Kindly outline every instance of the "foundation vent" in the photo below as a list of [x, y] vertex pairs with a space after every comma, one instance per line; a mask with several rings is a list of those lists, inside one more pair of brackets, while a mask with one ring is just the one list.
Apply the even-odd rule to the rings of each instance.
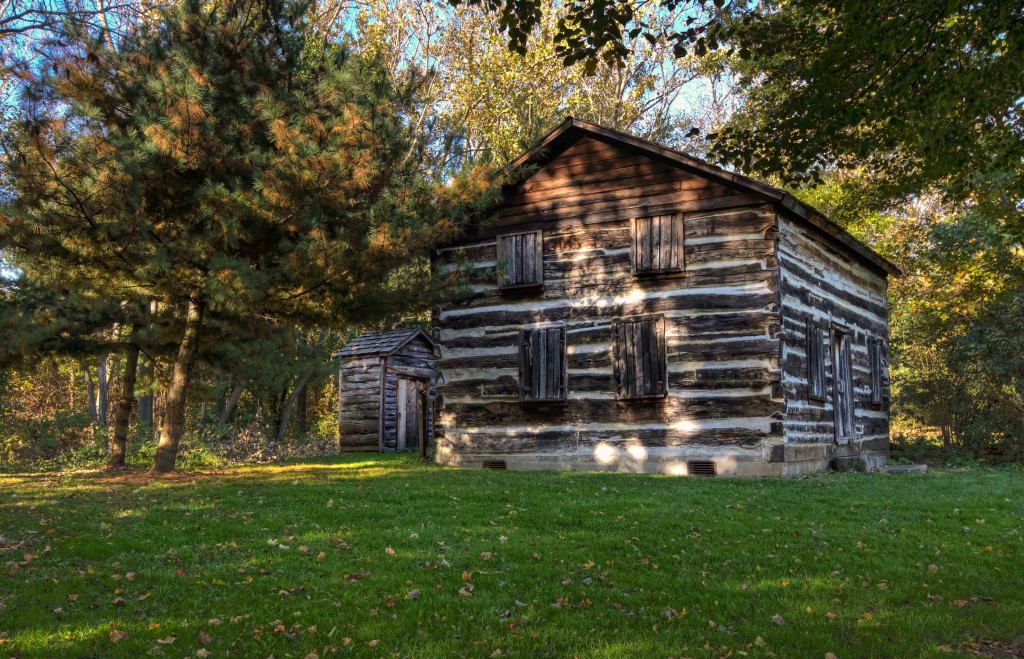
[[699, 476], [716, 476], [716, 467], [714, 461], [689, 461], [687, 464], [687, 471], [688, 475]]
[[491, 461], [483, 461], [482, 466], [483, 469], [498, 470], [507, 470], [507, 465], [505, 460], [493, 460]]

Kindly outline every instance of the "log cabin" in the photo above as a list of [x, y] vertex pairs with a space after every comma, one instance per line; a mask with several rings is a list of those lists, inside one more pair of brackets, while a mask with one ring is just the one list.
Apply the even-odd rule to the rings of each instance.
[[421, 329], [402, 329], [392, 331], [361, 334], [334, 355], [339, 362], [339, 451], [373, 451], [390, 452], [423, 449], [432, 435], [432, 403], [434, 392], [434, 346], [432, 338]]
[[884, 464], [888, 456], [889, 408], [887, 278], [899, 274], [895, 266], [818, 212], [783, 191], [668, 148], [571, 117], [510, 166], [530, 176], [506, 189], [495, 219], [438, 250], [433, 263], [440, 273], [462, 270], [467, 295], [434, 309], [432, 321], [438, 372], [435, 460], [446, 465], [516, 469], [609, 470], [701, 475], [798, 475], [837, 465], [870, 468]]

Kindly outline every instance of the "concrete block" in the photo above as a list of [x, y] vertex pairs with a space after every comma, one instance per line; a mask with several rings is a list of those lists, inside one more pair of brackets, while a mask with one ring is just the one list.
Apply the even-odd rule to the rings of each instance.
[[923, 464], [913, 464], [911, 465], [887, 465], [876, 468], [876, 471], [880, 473], [891, 474], [928, 474], [928, 466]]

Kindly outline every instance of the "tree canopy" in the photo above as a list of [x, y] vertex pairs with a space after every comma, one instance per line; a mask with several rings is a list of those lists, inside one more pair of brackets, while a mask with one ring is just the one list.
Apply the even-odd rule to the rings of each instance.
[[135, 25], [116, 47], [74, 20], [41, 46], [41, 59], [21, 73], [27, 78], [25, 111], [16, 130], [5, 136], [6, 164], [14, 192], [5, 207], [0, 239], [17, 261], [53, 260], [68, 265], [111, 299], [157, 300], [180, 319], [182, 330], [166, 395], [168, 408], [156, 468], [172, 469], [183, 420], [185, 398], [206, 317], [241, 326], [263, 317], [330, 326], [370, 318], [423, 291], [423, 283], [393, 277], [434, 243], [453, 234], [479, 204], [486, 178], [461, 177], [439, 186], [421, 176], [404, 121], [417, 89], [392, 78], [377, 62], [326, 43], [308, 28], [308, 4], [285, 0], [243, 0], [221, 3], [187, 0], [161, 12], [159, 20]]

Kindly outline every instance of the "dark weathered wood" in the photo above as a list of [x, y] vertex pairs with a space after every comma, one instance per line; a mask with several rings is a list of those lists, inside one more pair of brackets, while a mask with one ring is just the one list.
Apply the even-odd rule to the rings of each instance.
[[564, 400], [566, 393], [566, 345], [564, 324], [555, 326], [523, 328], [520, 335], [518, 360], [519, 368], [519, 400], [538, 402]]
[[[398, 381], [402, 378], [417, 382], [427, 382], [427, 408], [419, 407], [412, 412], [420, 417], [430, 412], [430, 399], [433, 395], [434, 358], [432, 343], [421, 333], [386, 355], [356, 355], [342, 358], [339, 380], [339, 450], [365, 449], [370, 442], [377, 450], [397, 450], [399, 433], [398, 418], [400, 406], [398, 395]], [[408, 422], [418, 429], [422, 423], [426, 428], [428, 439], [432, 431], [432, 423], [423, 423], [418, 417]], [[416, 434], [412, 439], [418, 443], [410, 446], [414, 448], [424, 439]]]
[[543, 282], [543, 270], [542, 235], [540, 231], [497, 236], [496, 254], [498, 275], [497, 280], [499, 288], [539, 285]]
[[[526, 180], [507, 188], [495, 222], [439, 254], [437, 263], [448, 269], [464, 258], [468, 294], [433, 313], [442, 372], [439, 449], [465, 455], [522, 451], [578, 455], [603, 442], [659, 447], [691, 445], [731, 448], [777, 447], [787, 431], [800, 441], [819, 441], [820, 425], [834, 422], [830, 404], [808, 400], [808, 318], [826, 333], [836, 319], [850, 330], [848, 367], [855, 410], [850, 429], [870, 447], [885, 430], [883, 405], [874, 401], [875, 390], [886, 390], [887, 378], [874, 372], [886, 331], [884, 280], [871, 265], [821, 232], [792, 232], [792, 209], [779, 207], [786, 195], [766, 196], [730, 173], [715, 174], [700, 162], [678, 165], [667, 150], [647, 155], [623, 142], [587, 138], [559, 146], [552, 158]], [[827, 335], [818, 347], [826, 402], [834, 384]], [[520, 282], [535, 267], [542, 285], [508, 292], [502, 284]], [[524, 405], [557, 395], [559, 405]], [[528, 328], [564, 324], [557, 334]], [[531, 231], [544, 231], [531, 245]]]
[[870, 395], [872, 404], [881, 404], [882, 400], [882, 377], [881, 348], [879, 339], [869, 339], [868, 344], [868, 354], [870, 365]]
[[806, 346], [807, 364], [808, 398], [817, 401], [825, 401], [825, 365], [824, 354], [825, 350], [824, 339], [824, 330], [808, 318], [806, 325], [807, 341]]

